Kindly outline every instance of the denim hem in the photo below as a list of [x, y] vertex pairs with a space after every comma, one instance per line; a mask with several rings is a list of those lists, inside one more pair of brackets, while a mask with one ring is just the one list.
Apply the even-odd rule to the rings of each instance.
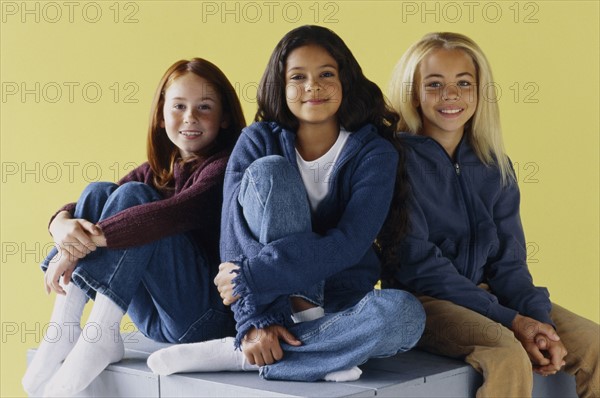
[[251, 291], [242, 268], [246, 267], [247, 260], [239, 259], [241, 260], [233, 262], [240, 268], [232, 271], [232, 273], [238, 274], [231, 280], [234, 285], [233, 294], [240, 297], [235, 305], [235, 309], [237, 313], [243, 316], [248, 316], [256, 312], [257, 306], [254, 295]]
[[72, 276], [72, 281], [92, 299], [95, 299], [95, 293], [99, 293], [105, 295], [121, 308], [125, 314], [129, 306], [114, 292], [105, 285], [99, 282], [87, 272], [81, 269], [76, 269]]

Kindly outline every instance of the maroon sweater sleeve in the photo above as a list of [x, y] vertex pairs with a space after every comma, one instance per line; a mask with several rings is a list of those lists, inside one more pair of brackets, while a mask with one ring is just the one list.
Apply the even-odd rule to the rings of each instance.
[[[117, 185], [121, 185], [126, 182], [133, 181], [145, 182], [145, 175], [149, 170], [148, 163], [144, 163], [136, 168], [130, 172], [119, 181]], [[62, 207], [52, 215], [49, 221], [48, 225], [48, 229], [55, 218], [59, 213], [63, 211], [67, 211], [72, 217], [74, 213], [76, 205], [76, 202], [72, 202], [67, 204]]]
[[[222, 201], [222, 191], [224, 175], [229, 153], [225, 152], [220, 152], [202, 161], [199, 165], [185, 181], [176, 181], [176, 187], [175, 192], [170, 193], [160, 192], [164, 199], [126, 209], [98, 223], [104, 234], [109, 248], [124, 248], [144, 244], [171, 235], [181, 233], [214, 225], [213, 219], [218, 219], [220, 215], [220, 208]], [[152, 182], [153, 174], [146, 162], [119, 181], [119, 185], [132, 181], [138, 181], [153, 186]]]
[[[207, 221], [220, 216], [220, 206], [222, 199], [223, 180], [228, 158], [228, 154], [221, 152], [203, 161], [187, 180], [180, 191], [165, 199], [129, 208], [102, 221], [98, 224], [103, 231], [109, 248], [121, 248], [141, 245], [171, 235], [190, 231], [213, 223]], [[151, 179], [151, 172], [145, 176]]]

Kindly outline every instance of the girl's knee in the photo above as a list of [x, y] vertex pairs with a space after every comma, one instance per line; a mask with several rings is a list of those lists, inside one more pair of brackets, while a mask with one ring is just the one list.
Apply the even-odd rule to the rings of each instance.
[[306, 194], [305, 188], [299, 173], [288, 160], [281, 156], [277, 155], [271, 155], [255, 160], [246, 170], [242, 180], [239, 199], [241, 204], [245, 202], [244, 198], [250, 192], [257, 194], [265, 201], [271, 194], [276, 194], [280, 201], [294, 200], [297, 197], [305, 198]]
[[415, 296], [408, 292], [401, 290], [391, 289], [375, 290], [374, 293], [378, 300], [381, 311], [380, 315], [383, 322], [384, 333], [396, 340], [397, 344], [401, 351], [405, 351], [415, 346], [422, 335], [425, 327], [425, 312], [421, 303]]
[[515, 371], [531, 372], [531, 361], [527, 352], [521, 343], [509, 329], [500, 326], [501, 333], [487, 333], [486, 337], [488, 341], [483, 344], [483, 347], [490, 347], [493, 358], [498, 363], [503, 363], [514, 368]]
[[118, 187], [110, 196], [103, 207], [102, 215], [102, 219], [113, 215], [123, 210], [139, 205], [156, 201], [161, 199], [160, 195], [153, 188], [146, 184], [139, 182], [128, 182]]
[[409, 318], [414, 320], [414, 322], [424, 325], [425, 317], [425, 312], [422, 304], [414, 295], [404, 290], [390, 289], [381, 289], [378, 294], [385, 303], [390, 315], [399, 315], [404, 318]]
[[251, 163], [244, 175], [244, 179], [249, 179], [255, 184], [260, 183], [260, 180], [269, 181], [269, 183], [274, 185], [287, 182], [292, 178], [297, 178], [299, 177], [298, 173], [287, 159], [278, 155], [270, 155], [258, 159]]
[[250, 170], [263, 169], [272, 170], [276, 170], [280, 168], [285, 168], [291, 164], [282, 156], [278, 155], [269, 155], [258, 159], [252, 162], [248, 168]]
[[114, 183], [110, 182], [105, 182], [99, 181], [97, 182], [93, 182], [87, 185], [84, 189], [81, 196], [84, 198], [91, 196], [96, 197], [107, 197], [111, 195], [118, 187], [118, 185]]
[[121, 197], [125, 199], [129, 199], [136, 198], [142, 202], [148, 202], [158, 200], [161, 198], [156, 191], [151, 187], [145, 183], [132, 181], [133, 182], [128, 182], [120, 186], [114, 191], [113, 196]]

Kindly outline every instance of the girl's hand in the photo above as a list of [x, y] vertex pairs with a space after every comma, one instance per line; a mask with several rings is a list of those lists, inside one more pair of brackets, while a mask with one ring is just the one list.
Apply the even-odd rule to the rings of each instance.
[[219, 268], [219, 272], [214, 280], [214, 284], [216, 285], [225, 306], [226, 305], [230, 305], [234, 303], [238, 300], [240, 296], [234, 296], [233, 292], [234, 288], [232, 281], [238, 274], [231, 272], [240, 268], [232, 263], [226, 262], [220, 264]]
[[[565, 347], [561, 344], [555, 345], [560, 339], [552, 326], [528, 317], [517, 314], [512, 323], [512, 329], [515, 336], [521, 343], [529, 356], [534, 366], [534, 369], [539, 368], [545, 369], [549, 365], [553, 367], [559, 366], [566, 354], [566, 349], [563, 356], [559, 356], [560, 346]], [[550, 358], [544, 355], [544, 351], [548, 353]], [[552, 351], [549, 350], [552, 346]]]
[[60, 284], [60, 279], [62, 275], [64, 285], [70, 283], [72, 274], [77, 264], [78, 260], [70, 256], [67, 252], [59, 251], [56, 255], [50, 262], [44, 277], [44, 282], [47, 294], [49, 294], [52, 290], [59, 294], [65, 295], [66, 293]]
[[561, 341], [552, 341], [542, 334], [538, 334], [535, 338], [535, 342], [537, 346], [544, 355], [544, 356], [550, 360], [550, 364], [543, 366], [533, 366], [533, 371], [543, 376], [548, 376], [557, 373], [566, 363], [564, 359], [567, 354], [566, 348]]
[[283, 358], [283, 351], [278, 340], [282, 339], [287, 344], [299, 347], [302, 343], [298, 340], [285, 328], [279, 325], [271, 325], [261, 329], [251, 328], [242, 341], [242, 350], [248, 361], [251, 364], [260, 366], [269, 365]]
[[58, 214], [52, 222], [49, 228], [55, 242], [59, 251], [65, 251], [75, 258], [80, 259], [96, 249], [105, 240], [101, 230], [94, 224], [84, 219], [72, 219], [68, 212], [64, 211]]

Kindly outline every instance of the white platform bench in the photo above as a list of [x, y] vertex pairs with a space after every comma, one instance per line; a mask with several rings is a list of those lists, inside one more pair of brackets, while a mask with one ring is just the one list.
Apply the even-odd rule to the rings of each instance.
[[[430, 354], [416, 350], [383, 359], [374, 359], [361, 366], [363, 373], [359, 381], [342, 383], [326, 382], [288, 382], [263, 380], [254, 372], [185, 373], [168, 376], [158, 376], [153, 374], [145, 363], [149, 354], [168, 345], [153, 342], [139, 333], [123, 334], [126, 348], [125, 358], [121, 362], [111, 365], [85, 390], [77, 397], [304, 397], [473, 397], [482, 380], [480, 375], [463, 362]], [[561, 372], [549, 377], [534, 376], [534, 397], [550, 397], [563, 398], [576, 397], [574, 377]], [[30, 349], [27, 354], [28, 364], [36, 351]]]

